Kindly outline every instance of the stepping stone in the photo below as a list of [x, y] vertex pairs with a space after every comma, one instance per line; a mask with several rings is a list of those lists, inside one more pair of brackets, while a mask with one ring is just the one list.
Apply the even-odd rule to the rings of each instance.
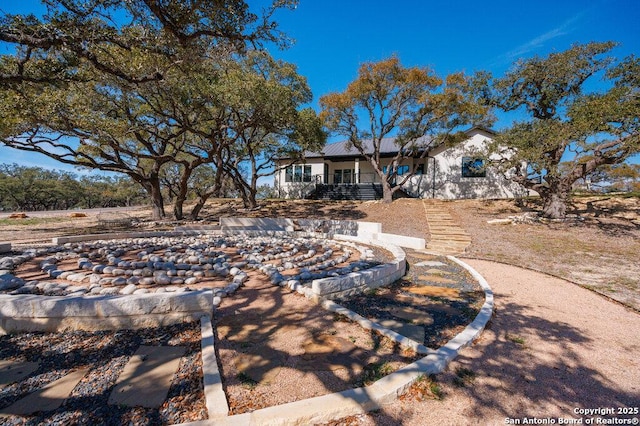
[[408, 324], [395, 320], [381, 320], [373, 319], [373, 321], [379, 324], [383, 327], [394, 331], [399, 334], [417, 342], [423, 345], [425, 336], [425, 331], [424, 327], [418, 325]]
[[122, 405], [130, 407], [139, 406], [150, 408], [157, 408], [165, 401], [172, 380], [179, 367], [180, 359], [186, 351], [186, 347], [162, 346], [140, 346], [123, 369], [109, 398], [108, 404], [115, 405]]
[[421, 295], [434, 297], [459, 298], [459, 290], [444, 287], [434, 286], [416, 286], [412, 287], [409, 287], [402, 289], [411, 293]]
[[363, 368], [365, 364], [364, 359], [366, 354], [349, 340], [337, 336], [329, 335], [322, 335], [309, 339], [302, 344], [305, 352], [302, 356], [303, 361], [298, 365], [302, 370], [309, 371], [333, 371], [346, 368], [356, 370]]
[[430, 300], [415, 294], [406, 293], [404, 294], [400, 293], [393, 296], [382, 296], [397, 301], [412, 304], [420, 307], [423, 312], [428, 311], [427, 313], [443, 313], [450, 316], [457, 316], [462, 315], [461, 311], [446, 304], [434, 303]]
[[428, 260], [432, 260], [438, 257], [436, 256], [431, 254], [416, 252], [412, 253], [410, 253], [409, 257], [414, 257], [419, 259]]
[[36, 362], [17, 361], [5, 360], [0, 360], [0, 389], [9, 384], [20, 381], [36, 370], [40, 364]]
[[433, 269], [433, 268], [425, 271], [426, 274], [437, 275], [450, 275], [453, 273], [451, 272], [439, 269]]
[[45, 412], [54, 410], [61, 406], [64, 400], [68, 398], [71, 392], [88, 371], [88, 368], [83, 368], [70, 373], [38, 390], [17, 401], [13, 404], [0, 410], [0, 414], [19, 415], [28, 415], [41, 411]]
[[442, 262], [436, 261], [424, 261], [414, 264], [414, 266], [427, 267], [433, 267], [446, 266], [446, 264]]
[[233, 361], [235, 366], [238, 371], [257, 383], [268, 383], [273, 381], [280, 372], [285, 359], [283, 353], [266, 346], [253, 349], [253, 352], [239, 354]]
[[394, 316], [411, 322], [415, 324], [422, 325], [433, 325], [433, 319], [430, 314], [422, 310], [411, 307], [402, 307], [398, 306], [396, 307], [392, 307], [387, 310]]
[[434, 283], [447, 284], [455, 284], [458, 282], [457, 281], [439, 276], [440, 275], [420, 275], [419, 277], [418, 275], [418, 280], [430, 282]]
[[450, 306], [441, 304], [433, 303], [429, 303], [422, 306], [425, 309], [432, 312], [438, 312], [443, 313], [449, 316], [460, 316], [464, 314], [459, 310]]

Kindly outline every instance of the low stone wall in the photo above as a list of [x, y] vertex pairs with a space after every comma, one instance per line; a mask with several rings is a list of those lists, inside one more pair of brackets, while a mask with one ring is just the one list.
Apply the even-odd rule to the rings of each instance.
[[128, 329], [163, 326], [198, 319], [204, 315], [212, 315], [213, 307], [213, 292], [209, 290], [178, 293], [163, 293], [117, 296], [98, 296], [60, 297], [25, 295], [0, 295], [0, 333], [4, 334], [21, 331], [43, 331], [50, 332], [68, 329], [78, 329], [90, 331], [101, 330]]
[[306, 294], [317, 301], [326, 300], [337, 300], [346, 298], [366, 291], [372, 289], [390, 284], [404, 276], [406, 272], [406, 255], [404, 251], [397, 246], [390, 244], [373, 240], [362, 240], [356, 237], [350, 237], [339, 235], [334, 235], [335, 240], [350, 241], [355, 241], [371, 245], [380, 247], [392, 253], [394, 257], [392, 261], [378, 266], [337, 277], [333, 277], [314, 280], [311, 285], [311, 292]]
[[369, 240], [389, 243], [401, 247], [419, 250], [424, 250], [426, 247], [426, 240], [422, 238], [412, 237], [394, 234], [391, 234], [379, 232], [359, 232], [357, 237], [361, 240]]
[[220, 217], [220, 224], [222, 231], [233, 232], [258, 231], [265, 232], [273, 231], [280, 232], [305, 232], [331, 235], [338, 234], [357, 236], [364, 228], [369, 232], [379, 232], [380, 228], [380, 224], [374, 223], [343, 220], [307, 219], [273, 218], [250, 218]]
[[266, 236], [270, 232], [304, 232], [322, 234], [329, 236], [338, 236], [357, 237], [356, 241], [362, 241], [366, 240], [390, 243], [397, 246], [415, 249], [424, 249], [426, 245], [426, 239], [399, 235], [383, 233], [381, 223], [343, 220], [305, 219], [273, 218], [247, 218], [221, 217], [220, 224], [222, 231], [229, 232], [263, 232]]

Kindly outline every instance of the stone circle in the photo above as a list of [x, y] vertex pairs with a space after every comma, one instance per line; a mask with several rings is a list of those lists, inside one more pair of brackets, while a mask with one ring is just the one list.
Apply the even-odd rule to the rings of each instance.
[[236, 235], [223, 235], [163, 236], [70, 243], [55, 247], [25, 250], [21, 253], [0, 258], [0, 293], [12, 295], [73, 296], [122, 295], [188, 291], [205, 286], [214, 289], [214, 305], [220, 304], [221, 298], [234, 292], [248, 280], [251, 272], [257, 271], [274, 285], [285, 286], [295, 290], [317, 279], [337, 277], [368, 269], [380, 264], [370, 247], [325, 238], [285, 234], [269, 236]]

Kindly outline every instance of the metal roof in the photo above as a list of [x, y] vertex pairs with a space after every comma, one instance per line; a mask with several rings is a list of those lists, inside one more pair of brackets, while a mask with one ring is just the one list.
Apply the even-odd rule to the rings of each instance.
[[[305, 151], [305, 158], [316, 158], [325, 157], [323, 158], [358, 156], [362, 154], [354, 147], [349, 145], [349, 141], [341, 141], [325, 145], [321, 152], [315, 152]], [[394, 154], [398, 152], [398, 147], [395, 143], [396, 138], [391, 137], [387, 138], [382, 138], [380, 145], [380, 154]], [[373, 154], [373, 143], [372, 139], [367, 139], [362, 141], [366, 154]], [[424, 148], [429, 147], [431, 140], [431, 138], [424, 136], [416, 140], [418, 146]]]
[[[354, 157], [361, 156], [360, 152], [354, 147], [349, 145], [349, 141], [340, 141], [325, 145], [321, 152], [317, 152], [305, 151], [304, 158], [321, 158], [344, 157]], [[380, 150], [380, 154], [394, 154], [398, 152], [398, 147], [395, 143], [396, 138], [391, 137], [381, 139]], [[422, 148], [427, 148], [432, 149], [436, 147], [432, 145], [432, 140], [430, 136], [422, 136], [416, 140], [418, 146]], [[470, 135], [476, 132], [484, 132], [490, 135], [495, 135], [496, 131], [480, 126], [473, 126], [464, 132]], [[367, 154], [373, 154], [373, 143], [372, 139], [363, 140], [363, 145]]]

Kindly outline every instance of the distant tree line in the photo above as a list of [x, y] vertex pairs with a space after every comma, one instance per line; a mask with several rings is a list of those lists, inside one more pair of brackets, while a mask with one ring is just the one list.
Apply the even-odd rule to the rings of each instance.
[[[578, 181], [605, 182], [619, 174], [625, 186], [635, 181], [627, 176], [635, 169], [621, 167], [640, 151], [640, 58], [633, 55], [620, 59], [610, 55], [617, 43], [598, 42], [576, 45], [567, 50], [516, 61], [502, 77], [479, 71], [473, 75], [455, 73], [441, 77], [427, 67], [404, 67], [396, 57], [362, 65], [355, 80], [342, 92], [328, 93], [320, 98], [321, 113], [305, 106], [314, 98], [305, 78], [298, 73], [295, 65], [272, 58], [265, 46], [284, 47], [290, 42], [279, 30], [272, 14], [283, 8], [295, 8], [297, 0], [277, 0], [258, 11], [243, 0], [205, 2], [126, 0], [45, 0], [47, 11], [43, 16], [0, 14], [0, 39], [13, 53], [0, 56], [0, 143], [16, 149], [43, 154], [68, 165], [122, 174], [144, 191], [151, 204], [154, 219], [166, 218], [165, 202], [171, 200], [175, 219], [183, 219], [185, 200], [196, 200], [189, 216], [196, 218], [209, 197], [232, 195], [240, 197], [247, 208], [257, 207], [257, 199], [266, 194], [257, 182], [277, 171], [275, 159], [291, 159], [283, 167], [304, 160], [304, 151], [321, 151], [327, 136], [325, 129], [343, 136], [375, 170], [383, 184], [383, 198], [386, 203], [414, 171], [399, 176], [406, 158], [425, 157], [436, 147], [456, 144], [465, 137], [462, 130], [471, 126], [492, 126], [496, 112], [518, 112], [522, 118], [499, 132], [487, 150], [476, 153], [483, 163], [524, 187], [541, 195], [544, 217], [564, 218], [572, 189]], [[381, 165], [381, 143], [391, 135], [398, 149], [388, 168]], [[590, 82], [599, 77], [604, 81], [602, 90], [589, 91]]]
[[274, 174], [274, 159], [282, 157], [298, 160], [306, 149], [320, 149], [326, 140], [321, 121], [313, 109], [302, 107], [313, 99], [310, 88], [294, 65], [272, 58], [264, 48], [265, 44], [284, 46], [289, 42], [278, 30], [272, 16], [277, 9], [295, 7], [295, 0], [274, 0], [270, 6], [253, 11], [245, 1], [201, 2], [125, 0], [47, 0], [47, 13], [41, 16], [0, 15], [0, 40], [14, 49], [15, 53], [0, 56], [0, 142], [13, 148], [42, 154], [69, 165], [121, 174], [144, 190], [151, 204], [154, 219], [166, 218], [165, 203], [170, 196], [176, 220], [184, 218], [183, 205], [195, 193], [198, 200], [189, 215], [195, 219], [208, 198], [234, 192], [249, 209], [257, 205], [259, 179]]
[[110, 176], [96, 175], [79, 177], [72, 173], [61, 171], [49, 170], [38, 167], [28, 167], [15, 164], [0, 164], [0, 208], [4, 211], [32, 211], [55, 210], [82, 208], [114, 207], [138, 205], [148, 202], [145, 193], [126, 176]]

